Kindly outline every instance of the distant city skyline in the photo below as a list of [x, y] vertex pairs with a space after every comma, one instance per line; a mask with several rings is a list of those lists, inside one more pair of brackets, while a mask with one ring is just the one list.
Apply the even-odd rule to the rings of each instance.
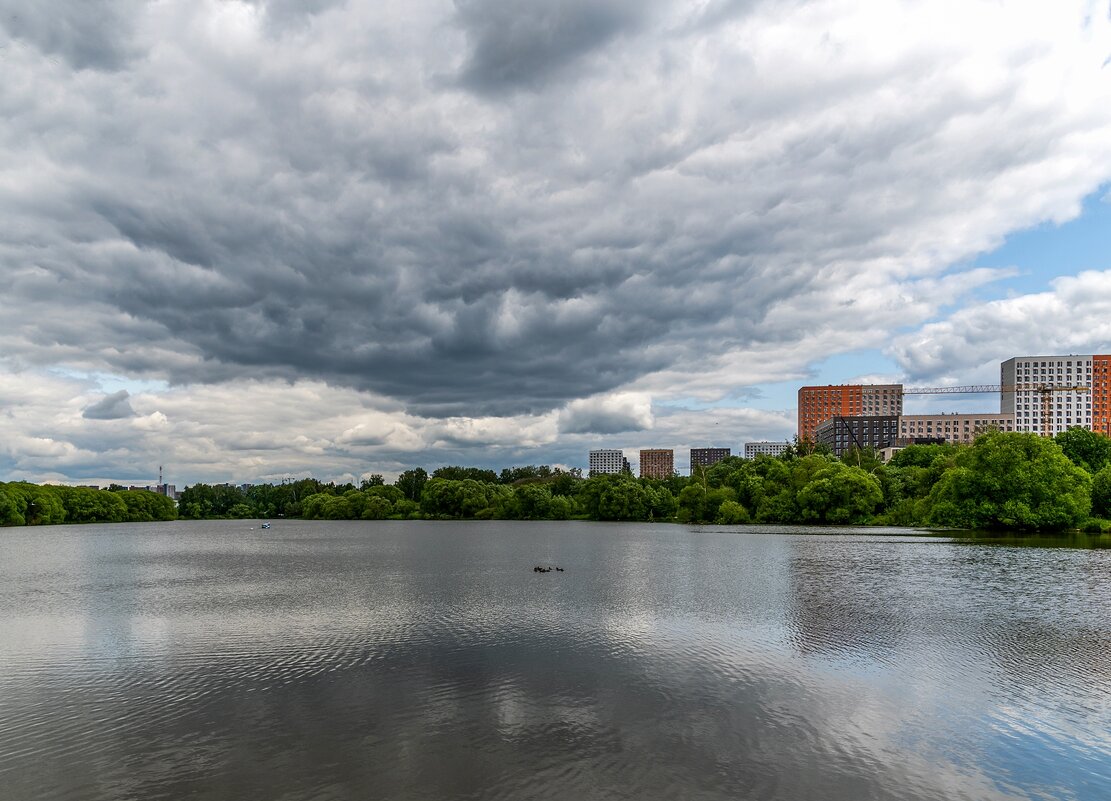
[[[994, 384], [1001, 360], [1018, 353], [1106, 353], [1111, 339], [1111, 68], [1111, 20], [1085, 0], [936, 4], [883, 0], [790, 3], [556, 2], [550, 15], [525, 2], [414, 3], [390, 12], [353, 2], [103, 2], [91, 13], [83, 3], [26, 3], [0, 18], [0, 152], [4, 153], [0, 206], [0, 480], [152, 485], [163, 463], [168, 483], [275, 482], [292, 475], [358, 483], [365, 475], [457, 464], [496, 468], [540, 463], [579, 467], [591, 447], [688, 449], [794, 437], [798, 386], [833, 383]], [[978, 411], [977, 399], [908, 398], [905, 413]]]

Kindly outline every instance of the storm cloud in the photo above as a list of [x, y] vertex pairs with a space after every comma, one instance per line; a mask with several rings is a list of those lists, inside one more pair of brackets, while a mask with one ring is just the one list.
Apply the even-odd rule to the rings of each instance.
[[538, 89], [593, 51], [598, 50], [621, 33], [635, 31], [651, 11], [652, 3], [647, 0], [566, 0], [554, 3], [543, 0], [527, 0], [516, 3], [505, 3], [500, 0], [456, 0], [459, 22], [467, 32], [470, 48], [461, 76], [463, 84], [480, 92], [497, 93], [521, 88]]
[[[653, 404], [665, 399], [734, 397], [759, 381], [798, 379], [830, 353], [886, 346], [923, 381], [944, 372], [907, 347], [953, 303], [1009, 273], [958, 266], [1019, 228], [1076, 216], [1081, 199], [1111, 178], [1110, 22], [1074, 3], [755, 2], [418, 0], [401, 5], [339, 0], [112, 1], [32, 6], [0, 0], [0, 278], [0, 355], [9, 374], [114, 375], [200, 392], [313, 386], [372, 417], [336, 413], [320, 448], [359, 447], [386, 460], [416, 452], [447, 457], [518, 433], [545, 448], [558, 438], [648, 430], [663, 423]], [[163, 403], [132, 393], [136, 443], [157, 435]], [[103, 392], [81, 384], [77, 418], [96, 419]], [[266, 430], [249, 439], [213, 434], [213, 452], [265, 441]], [[167, 425], [185, 435], [188, 420], [170, 415]], [[628, 409], [613, 398], [644, 398]]]

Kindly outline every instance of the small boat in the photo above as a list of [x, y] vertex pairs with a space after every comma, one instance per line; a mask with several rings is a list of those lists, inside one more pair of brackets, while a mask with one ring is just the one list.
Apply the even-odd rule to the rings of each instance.
[[265, 522], [261, 524], [261, 528], [264, 529], [269, 529], [271, 528], [271, 524], [269, 522]]

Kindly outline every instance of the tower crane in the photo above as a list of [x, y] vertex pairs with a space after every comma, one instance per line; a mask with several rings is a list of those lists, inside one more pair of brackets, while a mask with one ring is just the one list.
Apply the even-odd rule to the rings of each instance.
[[1043, 383], [1020, 383], [1012, 385], [974, 385], [943, 387], [905, 387], [901, 393], [905, 395], [947, 394], [1004, 393], [1022, 391], [1032, 391], [1038, 393], [1041, 397], [1041, 437], [1052, 437], [1051, 415], [1053, 404], [1053, 394], [1061, 392], [1091, 392], [1091, 387], [1078, 385], [1058, 385]]

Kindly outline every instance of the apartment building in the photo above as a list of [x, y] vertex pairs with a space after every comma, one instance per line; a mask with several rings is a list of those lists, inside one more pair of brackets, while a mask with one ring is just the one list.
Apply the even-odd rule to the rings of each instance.
[[1093, 355], [1093, 364], [1091, 395], [1092, 409], [1092, 430], [1111, 437], [1111, 355]]
[[899, 417], [897, 443], [902, 446], [919, 442], [933, 442], [942, 441], [955, 444], [969, 444], [980, 434], [992, 429], [1004, 431], [1015, 431], [1014, 418], [1011, 414], [979, 413], [962, 413], [958, 414], [939, 414], [903, 415]]
[[815, 440], [818, 425], [834, 417], [876, 417], [897, 416], [902, 413], [903, 389], [901, 384], [885, 385], [830, 385], [801, 387], [798, 392], [798, 435], [800, 439]]
[[698, 467], [707, 468], [730, 456], [731, 452], [731, 448], [724, 448], [712, 447], [710, 448], [692, 448], [690, 451], [690, 469], [692, 476]]
[[1109, 396], [1111, 355], [1061, 355], [1055, 356], [1016, 356], [1001, 363], [1000, 374], [1001, 391], [1000, 402], [1001, 413], [1013, 416], [1015, 430], [1053, 436], [1072, 427], [1081, 427], [1107, 434], [1111, 432], [1111, 400]]
[[744, 459], [753, 459], [760, 454], [776, 457], [782, 454], [790, 447], [790, 443], [783, 441], [756, 441], [744, 443]]
[[674, 451], [670, 449], [642, 449], [639, 453], [639, 460], [640, 477], [660, 479], [668, 478], [674, 475]]
[[589, 451], [589, 475], [612, 474], [618, 474], [624, 471], [629, 471], [629, 464], [621, 449], [598, 449]]
[[880, 450], [895, 445], [898, 433], [898, 415], [873, 415], [871, 416], [837, 416], [826, 420], [816, 427], [814, 442], [827, 445], [838, 458], [852, 448]]

